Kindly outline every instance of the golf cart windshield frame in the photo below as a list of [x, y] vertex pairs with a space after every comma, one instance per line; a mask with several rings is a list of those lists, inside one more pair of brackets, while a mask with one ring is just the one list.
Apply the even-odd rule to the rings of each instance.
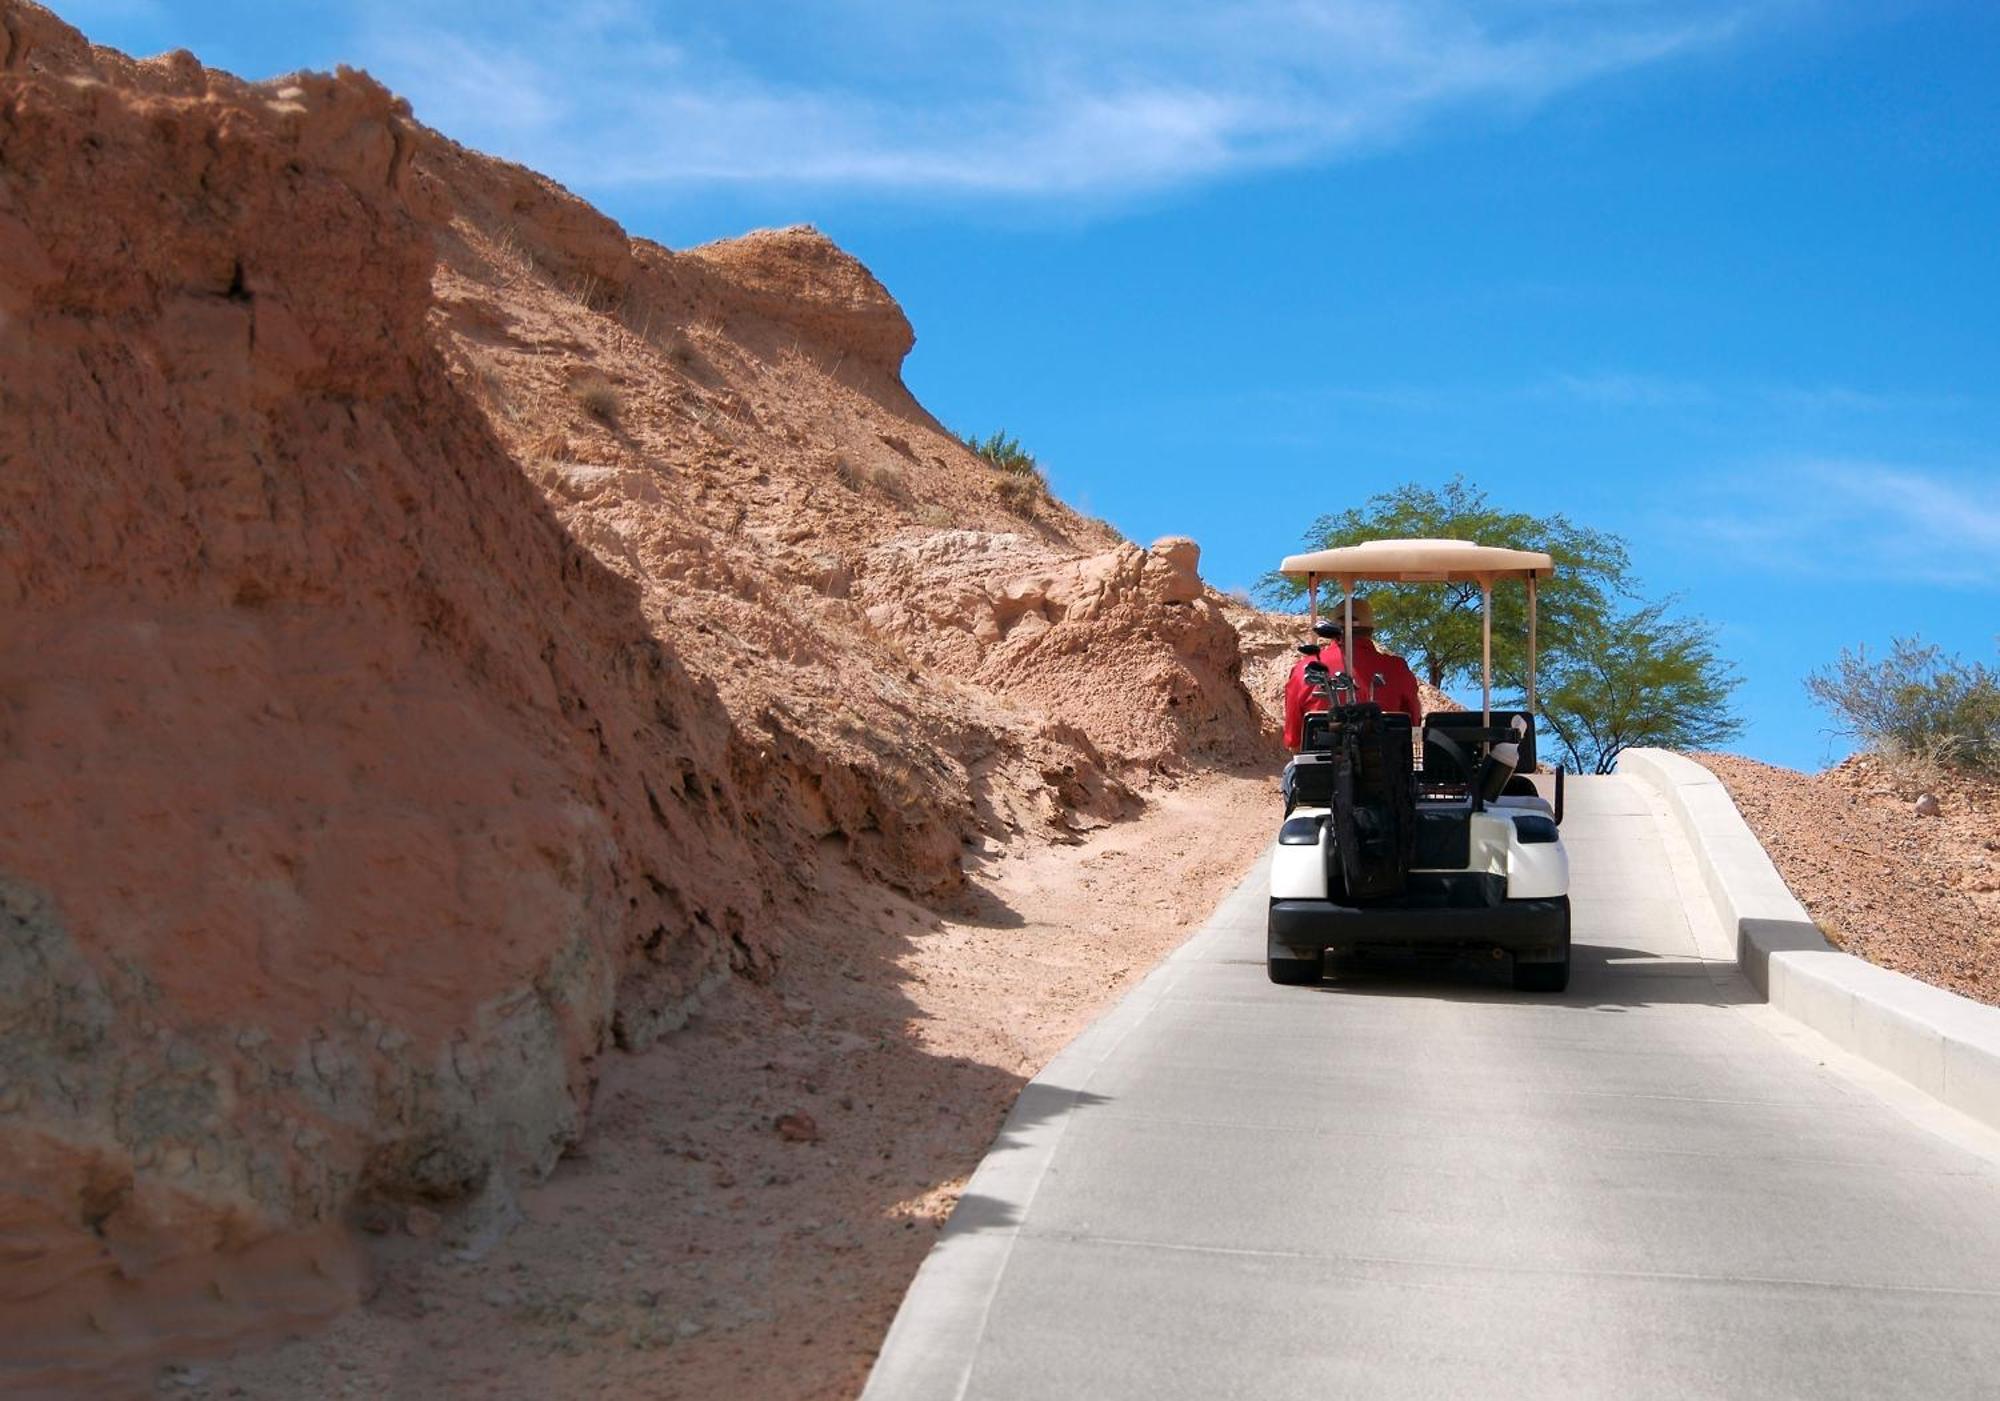
[[1353, 599], [1356, 585], [1363, 582], [1424, 583], [1477, 582], [1481, 589], [1482, 657], [1482, 723], [1490, 724], [1492, 680], [1492, 592], [1496, 580], [1519, 578], [1525, 583], [1529, 608], [1526, 707], [1531, 716], [1536, 711], [1537, 580], [1554, 576], [1554, 561], [1545, 553], [1479, 545], [1470, 541], [1408, 539], [1378, 541], [1287, 556], [1279, 573], [1306, 583], [1312, 622], [1319, 621], [1317, 586], [1322, 579], [1337, 581], [1344, 595], [1342, 629], [1343, 659], [1352, 662]]

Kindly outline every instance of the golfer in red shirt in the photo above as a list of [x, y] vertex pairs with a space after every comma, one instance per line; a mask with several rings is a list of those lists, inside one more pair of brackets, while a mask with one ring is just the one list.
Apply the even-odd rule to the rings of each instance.
[[[1347, 669], [1355, 680], [1358, 701], [1378, 703], [1385, 712], [1399, 711], [1409, 716], [1413, 727], [1421, 726], [1423, 713], [1417, 681], [1406, 662], [1398, 656], [1378, 650], [1373, 641], [1372, 609], [1365, 599], [1353, 600], [1353, 636], [1355, 664]], [[1326, 697], [1308, 686], [1304, 674], [1307, 665], [1316, 660], [1337, 676], [1343, 669], [1343, 654], [1338, 640], [1324, 642], [1317, 657], [1301, 654], [1286, 683], [1284, 702], [1284, 740], [1287, 748], [1297, 753], [1303, 742], [1303, 715], [1327, 709]], [[1337, 622], [1344, 615], [1337, 605], [1331, 615]]]
[[[1356, 665], [1351, 669], [1359, 700], [1377, 702], [1385, 712], [1399, 711], [1409, 716], [1413, 728], [1421, 726], [1423, 712], [1417, 681], [1403, 658], [1377, 650], [1372, 639], [1372, 611], [1365, 599], [1353, 600], [1353, 645]], [[1316, 661], [1336, 676], [1342, 671], [1343, 654], [1338, 641], [1323, 641], [1317, 655], [1301, 654], [1286, 682], [1284, 701], [1284, 742], [1296, 754], [1303, 744], [1303, 719], [1306, 713], [1327, 710], [1326, 695], [1310, 687], [1305, 680], [1305, 667]], [[1294, 766], [1289, 762], [1280, 779], [1287, 813], [1294, 807]], [[1333, 616], [1344, 616], [1338, 609]]]

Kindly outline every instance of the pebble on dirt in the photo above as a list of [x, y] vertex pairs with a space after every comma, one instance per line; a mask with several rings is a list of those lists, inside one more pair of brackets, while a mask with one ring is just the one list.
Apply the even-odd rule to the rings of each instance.
[[801, 1112], [792, 1112], [781, 1116], [776, 1120], [775, 1129], [782, 1138], [792, 1142], [816, 1142], [819, 1137], [819, 1131], [815, 1120], [808, 1114]]

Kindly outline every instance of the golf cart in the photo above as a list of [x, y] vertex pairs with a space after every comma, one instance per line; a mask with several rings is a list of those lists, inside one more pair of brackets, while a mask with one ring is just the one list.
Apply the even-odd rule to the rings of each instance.
[[[1382, 677], [1360, 679], [1317, 662], [1320, 643], [1305, 643], [1307, 681], [1326, 701], [1327, 709], [1304, 716], [1303, 744], [1291, 773], [1288, 806], [1271, 859], [1267, 975], [1279, 984], [1317, 984], [1327, 959], [1375, 948], [1510, 958], [1516, 988], [1553, 993], [1567, 988], [1570, 954], [1569, 863], [1558, 830], [1562, 815], [1563, 774], [1536, 774], [1535, 691], [1536, 582], [1554, 575], [1551, 556], [1459, 540], [1385, 540], [1287, 557], [1280, 572], [1305, 582], [1315, 636], [1341, 642], [1341, 658], [1353, 659], [1353, 595], [1362, 582], [1433, 583], [1476, 582], [1482, 591], [1482, 710], [1433, 713], [1413, 737], [1409, 716], [1384, 710], [1370, 699]], [[1529, 601], [1525, 711], [1492, 710], [1492, 598], [1497, 582], [1523, 580]], [[1320, 582], [1337, 582], [1345, 598], [1337, 621], [1319, 618]]]

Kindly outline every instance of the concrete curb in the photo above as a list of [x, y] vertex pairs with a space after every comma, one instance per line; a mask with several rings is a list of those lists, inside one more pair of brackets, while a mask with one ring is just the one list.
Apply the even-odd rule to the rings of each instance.
[[1721, 783], [1708, 769], [1683, 756], [1656, 749], [1632, 749], [1620, 756], [1619, 771], [1659, 791], [1694, 848], [1704, 883], [1721, 917], [1736, 931], [1739, 965], [1771, 1005], [1836, 1043], [1989, 1127], [2000, 1129], [2000, 1008], [1981, 1004], [1831, 948], [1785, 884]]
[[1077, 1104], [1086, 1100], [1088, 1080], [1131, 1030], [1146, 1019], [1185, 974], [1191, 962], [1220, 937], [1249, 901], [1261, 917], [1267, 856], [1261, 859], [1202, 927], [1064, 1049], [1027, 1084], [905, 1294], [869, 1376], [862, 1401], [925, 1401], [962, 1396], [986, 1322], [987, 1312], [1027, 1210]]

